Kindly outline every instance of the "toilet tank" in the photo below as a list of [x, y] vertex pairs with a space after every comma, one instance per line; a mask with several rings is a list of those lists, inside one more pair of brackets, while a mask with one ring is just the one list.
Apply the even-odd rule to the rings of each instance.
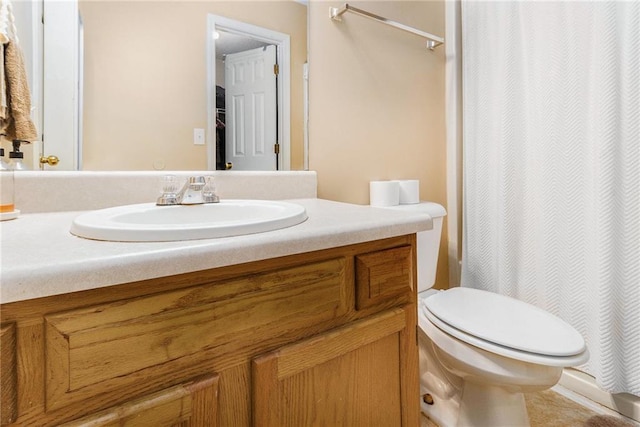
[[443, 219], [446, 215], [446, 211], [444, 207], [436, 203], [428, 202], [423, 202], [416, 204], [394, 206], [392, 209], [407, 210], [414, 212], [423, 212], [431, 216], [433, 223], [433, 229], [417, 233], [417, 269], [418, 293], [427, 290], [434, 286], [435, 282]]

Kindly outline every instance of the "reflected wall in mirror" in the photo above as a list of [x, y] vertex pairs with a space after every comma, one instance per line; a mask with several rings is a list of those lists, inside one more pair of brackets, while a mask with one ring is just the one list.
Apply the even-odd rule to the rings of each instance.
[[[245, 2], [231, 1], [195, 2], [183, 1], [117, 1], [83, 0], [77, 4], [80, 20], [81, 50], [79, 56], [81, 89], [79, 97], [82, 106], [77, 119], [80, 147], [79, 162], [83, 170], [203, 170], [216, 168], [215, 152], [216, 130], [207, 123], [216, 122], [207, 112], [208, 100], [215, 99], [215, 87], [208, 90], [207, 38], [212, 36], [208, 28], [208, 16], [216, 15], [288, 35], [290, 39], [289, 98], [290, 112], [288, 165], [281, 161], [277, 168], [284, 170], [300, 170], [304, 164], [304, 89], [303, 68], [307, 57], [306, 6], [293, 0]], [[56, 141], [52, 141], [46, 131], [48, 114], [56, 107], [54, 102], [46, 102], [47, 82], [45, 77], [45, 102], [44, 107], [45, 139], [44, 150], [47, 155], [54, 154]], [[205, 130], [208, 145], [196, 145], [197, 129]], [[218, 158], [218, 169], [226, 163]]]

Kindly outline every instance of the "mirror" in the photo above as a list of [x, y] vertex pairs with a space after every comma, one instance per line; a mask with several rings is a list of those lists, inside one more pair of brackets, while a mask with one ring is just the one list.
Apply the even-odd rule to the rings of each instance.
[[[301, 170], [305, 164], [304, 85], [303, 70], [307, 57], [306, 6], [293, 0], [277, 1], [118, 1], [82, 0], [77, 3], [79, 22], [77, 33], [79, 42], [77, 82], [79, 105], [74, 124], [59, 117], [64, 94], [48, 95], [48, 91], [63, 87], [53, 66], [47, 66], [49, 60], [56, 61], [55, 50], [65, 46], [47, 35], [57, 19], [55, 12], [48, 18], [47, 10], [52, 4], [67, 5], [71, 2], [44, 2], [44, 94], [43, 111], [44, 155], [64, 156], [56, 152], [73, 137], [55, 137], [61, 123], [77, 135], [80, 142], [73, 152], [80, 170], [197, 170], [224, 169], [226, 163], [237, 163], [221, 158], [218, 126], [227, 122], [216, 104], [216, 85], [220, 96], [221, 81], [212, 58], [216, 50], [228, 56], [228, 46], [220, 45], [227, 37], [212, 38], [211, 16], [286, 35], [289, 39], [288, 84], [281, 85], [278, 94], [286, 100], [279, 99], [278, 131], [281, 153], [278, 157], [278, 170]], [[263, 123], [247, 131], [245, 137], [261, 138], [274, 157], [272, 142], [256, 131], [265, 127]], [[241, 169], [266, 169], [249, 165]], [[222, 32], [233, 34], [234, 30], [222, 28]], [[265, 46], [264, 40], [257, 40], [259, 46]]]

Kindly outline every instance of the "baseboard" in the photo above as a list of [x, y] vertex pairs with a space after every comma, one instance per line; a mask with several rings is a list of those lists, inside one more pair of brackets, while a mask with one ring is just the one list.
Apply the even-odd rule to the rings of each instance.
[[624, 416], [639, 423], [640, 421], [640, 397], [625, 393], [615, 394], [608, 393], [597, 386], [593, 377], [583, 372], [569, 368], [564, 370], [560, 380], [558, 384], [565, 388]]

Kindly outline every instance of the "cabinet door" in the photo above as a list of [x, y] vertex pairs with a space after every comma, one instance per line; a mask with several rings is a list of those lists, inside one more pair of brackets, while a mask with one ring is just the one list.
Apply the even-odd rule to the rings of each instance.
[[107, 427], [116, 426], [139, 427], [145, 426], [162, 427], [190, 427], [213, 426], [217, 425], [218, 375], [211, 375], [182, 384], [109, 409], [65, 424], [60, 427]]
[[404, 381], [408, 374], [418, 375], [417, 370], [407, 366], [407, 359], [413, 364], [414, 357], [404, 358], [403, 351], [417, 352], [417, 348], [406, 339], [407, 314], [404, 309], [394, 309], [350, 324], [346, 326], [282, 348], [254, 359], [253, 364], [253, 420], [255, 426], [308, 426], [312, 425], [351, 426], [392, 426], [417, 424], [417, 418], [407, 419], [405, 405], [417, 414], [418, 391], [414, 381]]
[[1, 399], [0, 404], [0, 425], [10, 424], [16, 420], [17, 412], [17, 394], [16, 371], [16, 329], [14, 323], [0, 325], [0, 364], [2, 375], [0, 386], [0, 395]]

